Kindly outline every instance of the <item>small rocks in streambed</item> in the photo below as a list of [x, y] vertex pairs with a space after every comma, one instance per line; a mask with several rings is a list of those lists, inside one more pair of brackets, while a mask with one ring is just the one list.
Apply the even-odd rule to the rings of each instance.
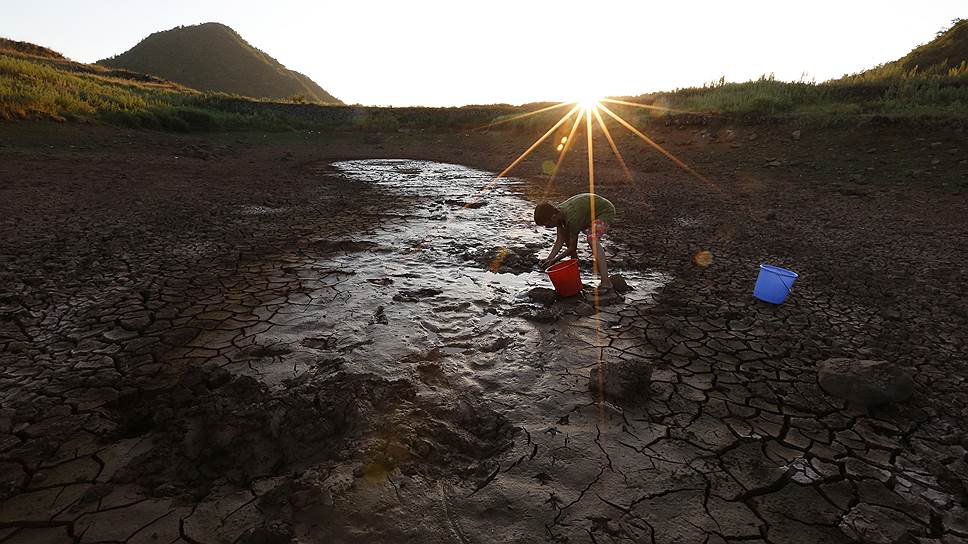
[[593, 395], [603, 395], [606, 400], [613, 402], [629, 402], [648, 398], [652, 372], [651, 366], [644, 362], [640, 362], [624, 360], [613, 360], [602, 362], [589, 370], [589, 389]]
[[866, 407], [904, 401], [910, 398], [914, 388], [913, 377], [910, 371], [895, 364], [885, 361], [844, 358], [833, 358], [818, 363], [818, 380], [822, 389], [829, 394], [844, 400], [853, 405]]
[[527, 292], [528, 299], [546, 306], [551, 306], [557, 301], [558, 296], [555, 290], [553, 289], [542, 287], [536, 287]]

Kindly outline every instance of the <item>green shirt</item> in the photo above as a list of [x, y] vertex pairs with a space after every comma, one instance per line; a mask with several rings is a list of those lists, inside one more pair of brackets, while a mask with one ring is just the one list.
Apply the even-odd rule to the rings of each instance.
[[[591, 226], [592, 218], [592, 193], [582, 193], [573, 196], [562, 202], [557, 207], [564, 217], [565, 227], [568, 232], [575, 235]], [[614, 205], [608, 200], [598, 195], [594, 195], [594, 210], [595, 218], [609, 224], [614, 220], [616, 212]]]

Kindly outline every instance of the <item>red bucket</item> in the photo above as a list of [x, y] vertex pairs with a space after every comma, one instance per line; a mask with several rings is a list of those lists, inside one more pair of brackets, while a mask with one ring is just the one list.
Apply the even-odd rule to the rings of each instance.
[[549, 276], [558, 295], [564, 297], [568, 297], [576, 295], [581, 292], [583, 286], [581, 280], [579, 270], [579, 263], [577, 259], [570, 259], [553, 265], [545, 271]]

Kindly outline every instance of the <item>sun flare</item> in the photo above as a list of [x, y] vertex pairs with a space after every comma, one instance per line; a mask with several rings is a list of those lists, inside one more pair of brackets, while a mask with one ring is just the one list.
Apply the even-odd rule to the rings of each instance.
[[601, 102], [601, 98], [597, 97], [586, 97], [577, 101], [577, 103], [583, 111], [592, 111], [597, 109]]

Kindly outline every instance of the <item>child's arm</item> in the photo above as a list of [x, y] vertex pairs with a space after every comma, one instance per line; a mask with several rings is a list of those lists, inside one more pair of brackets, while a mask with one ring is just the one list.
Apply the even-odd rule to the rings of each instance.
[[555, 245], [551, 246], [551, 254], [544, 260], [540, 263], [541, 268], [546, 268], [554, 264], [564, 258], [568, 255], [577, 256], [578, 252], [578, 236], [575, 237], [574, 244], [569, 238], [567, 250], [562, 250], [561, 246], [565, 245], [565, 241], [568, 235], [563, 226], [558, 226], [558, 234], [555, 238]]

